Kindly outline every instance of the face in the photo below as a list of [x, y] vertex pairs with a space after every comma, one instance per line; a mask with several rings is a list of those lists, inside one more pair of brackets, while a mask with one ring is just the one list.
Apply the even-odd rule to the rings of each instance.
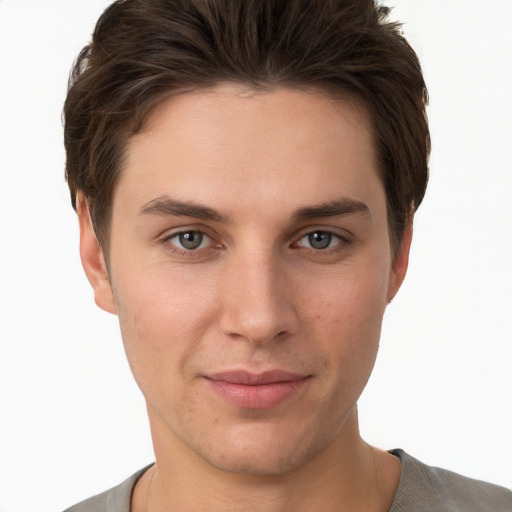
[[146, 130], [129, 141], [126, 161], [114, 195], [110, 245], [110, 282], [86, 215], [82, 212], [82, 258], [100, 306], [118, 315], [129, 364], [146, 400], [155, 444], [227, 471], [254, 474], [277, 474], [295, 469], [342, 442], [350, 442], [356, 402], [367, 381], [377, 353], [383, 312], [406, 274], [407, 241], [392, 262], [388, 235], [385, 192], [379, 176], [369, 126], [364, 110], [348, 102], [334, 102], [319, 94], [281, 88], [266, 92], [248, 92], [227, 84], [208, 91], [177, 96], [160, 105], [150, 118]]

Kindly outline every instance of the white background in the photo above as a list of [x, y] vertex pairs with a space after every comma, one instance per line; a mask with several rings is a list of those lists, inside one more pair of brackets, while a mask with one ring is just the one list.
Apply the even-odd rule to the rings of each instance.
[[[512, 483], [512, 203], [511, 112], [512, 2], [508, 0], [397, 0], [393, 18], [405, 22], [405, 34], [420, 55], [431, 94], [430, 114], [433, 144], [430, 190], [417, 216], [410, 271], [403, 288], [387, 313], [377, 368], [360, 403], [362, 430], [367, 440], [383, 448], [402, 447], [423, 461], [510, 487]], [[79, 263], [77, 227], [63, 178], [64, 157], [60, 116], [70, 64], [89, 36], [107, 0], [0, 0], [0, 165], [0, 512], [55, 512], [119, 482], [153, 458], [143, 401], [131, 378], [122, 349], [116, 319], [97, 309]]]

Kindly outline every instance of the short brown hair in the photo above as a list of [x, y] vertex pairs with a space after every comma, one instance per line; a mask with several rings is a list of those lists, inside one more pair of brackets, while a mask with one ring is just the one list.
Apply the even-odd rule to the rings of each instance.
[[73, 69], [64, 109], [66, 154], [66, 175], [74, 208], [77, 193], [82, 193], [89, 205], [93, 224], [100, 243], [107, 249], [113, 190], [122, 167], [124, 151], [129, 138], [143, 129], [145, 120], [158, 102], [168, 95], [214, 86], [223, 82], [239, 83], [260, 89], [278, 86], [320, 89], [331, 95], [350, 95], [362, 101], [370, 114], [383, 182], [386, 190], [390, 239], [393, 249], [398, 246], [408, 221], [423, 199], [427, 183], [430, 140], [425, 110], [427, 93], [417, 56], [401, 34], [400, 24], [387, 22], [388, 9], [377, 6], [373, 0], [117, 0], [105, 11], [98, 21], [90, 44], [82, 50]]

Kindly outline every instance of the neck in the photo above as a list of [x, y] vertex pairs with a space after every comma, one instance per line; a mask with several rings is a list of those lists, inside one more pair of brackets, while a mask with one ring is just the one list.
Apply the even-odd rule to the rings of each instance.
[[151, 422], [156, 464], [141, 479], [135, 489], [132, 501], [132, 512], [161, 512], [171, 510], [178, 512], [193, 510], [209, 510], [213, 512], [230, 512], [242, 510], [258, 510], [262, 512], [303, 511], [317, 510], [343, 512], [371, 511], [383, 512], [389, 509], [397, 487], [400, 475], [400, 463], [395, 457], [371, 447], [362, 440], [359, 433], [356, 408], [354, 408], [335, 441], [313, 459], [294, 470], [278, 475], [252, 475], [231, 473], [215, 468], [198, 456], [173, 436], [154, 418]]

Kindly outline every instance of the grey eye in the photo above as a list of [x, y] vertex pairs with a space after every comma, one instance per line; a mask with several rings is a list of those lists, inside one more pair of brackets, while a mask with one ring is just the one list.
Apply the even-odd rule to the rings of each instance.
[[325, 230], [316, 230], [303, 235], [296, 244], [296, 246], [314, 250], [316, 251], [320, 251], [328, 249], [333, 249], [337, 247], [341, 248], [348, 243], [342, 236], [330, 231]]
[[328, 248], [331, 244], [332, 240], [332, 233], [321, 231], [316, 231], [307, 235], [308, 242], [310, 247], [316, 249], [320, 250]]
[[192, 250], [200, 248], [202, 245], [204, 237], [203, 233], [196, 231], [188, 231], [180, 233], [175, 237], [179, 243], [182, 247], [188, 250]]

